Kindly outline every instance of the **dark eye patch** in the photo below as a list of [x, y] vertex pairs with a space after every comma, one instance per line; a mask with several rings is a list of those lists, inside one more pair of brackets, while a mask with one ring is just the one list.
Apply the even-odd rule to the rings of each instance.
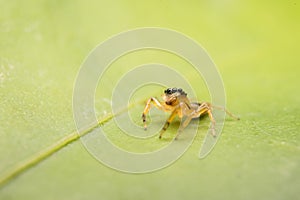
[[173, 87], [175, 88], [168, 88], [165, 90], [164, 91], [165, 94], [172, 94], [178, 92], [181, 94], [186, 96], [187, 95], [181, 88], [177, 88]]
[[164, 93], [167, 94], [172, 94], [172, 90], [173, 89], [169, 88], [165, 90]]

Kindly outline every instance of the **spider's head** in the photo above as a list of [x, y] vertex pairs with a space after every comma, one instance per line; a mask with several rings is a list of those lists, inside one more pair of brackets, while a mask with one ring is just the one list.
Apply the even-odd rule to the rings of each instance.
[[167, 105], [174, 105], [177, 100], [178, 97], [184, 95], [182, 96], [187, 96], [187, 92], [186, 94], [181, 88], [169, 88], [165, 90], [163, 95], [163, 99]]

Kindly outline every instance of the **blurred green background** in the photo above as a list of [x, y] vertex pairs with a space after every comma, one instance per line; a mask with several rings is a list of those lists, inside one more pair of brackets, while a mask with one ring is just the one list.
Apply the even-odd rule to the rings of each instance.
[[[199, 148], [206, 132], [204, 128], [200, 128], [197, 136], [191, 147], [179, 160], [169, 167], [154, 173], [138, 175], [120, 173], [100, 164], [86, 151], [79, 140], [68, 145], [36, 165], [30, 167], [21, 174], [0, 186], [0, 199], [167, 199], [299, 199], [300, 179], [300, 144], [299, 127], [300, 104], [299, 86], [300, 60], [299, 33], [300, 5], [298, 1], [216, 1], [167, 1], [163, 0], [147, 1], [84, 1], [80, 0], [48, 1], [9, 1], [1, 0], [0, 28], [0, 179], [14, 166], [75, 130], [72, 111], [72, 99], [73, 85], [82, 62], [93, 48], [113, 35], [120, 32], [140, 27], [159, 27], [173, 29], [193, 38], [205, 48], [217, 65], [224, 82], [227, 96], [227, 107], [243, 119], [238, 122], [228, 119], [220, 139], [211, 154], [203, 160], [198, 159]], [[156, 56], [157, 52], [151, 54], [154, 61], [169, 60], [168, 56]], [[168, 133], [170, 138], [177, 127], [173, 126]], [[126, 144], [126, 138], [119, 138], [117, 142]], [[137, 115], [139, 110], [143, 110], [143, 105], [136, 105]], [[134, 56], [122, 62], [129, 65]], [[142, 63], [148, 54], [137, 58]], [[170, 63], [184, 64], [170, 58]], [[109, 121], [103, 126], [109, 128], [113, 122]], [[159, 145], [161, 141], [157, 139], [150, 142]], [[205, 118], [203, 123], [208, 126], [209, 120]], [[149, 91], [145, 96], [152, 95], [153, 90]], [[205, 92], [204, 99], [208, 99]]]

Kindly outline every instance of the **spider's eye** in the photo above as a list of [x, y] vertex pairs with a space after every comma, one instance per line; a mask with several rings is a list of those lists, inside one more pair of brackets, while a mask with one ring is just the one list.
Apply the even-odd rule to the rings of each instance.
[[182, 93], [180, 92], [184, 91], [180, 88], [178, 90], [178, 92]]
[[173, 91], [169, 88], [165, 90], [164, 93], [167, 94], [171, 94], [172, 92]]
[[177, 92], [177, 88], [172, 88], [172, 93], [173, 93]]

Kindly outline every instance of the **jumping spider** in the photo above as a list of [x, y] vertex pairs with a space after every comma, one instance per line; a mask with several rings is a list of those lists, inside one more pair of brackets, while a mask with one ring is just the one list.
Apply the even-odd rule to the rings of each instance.
[[175, 138], [177, 140], [178, 136], [183, 130], [190, 122], [194, 118], [199, 118], [201, 115], [208, 114], [212, 125], [211, 124], [212, 134], [215, 138], [216, 135], [215, 130], [215, 124], [216, 122], [212, 114], [212, 109], [214, 108], [222, 110], [235, 119], [239, 120], [239, 118], [235, 116], [223, 107], [215, 106], [207, 102], [202, 102], [200, 103], [196, 102], [192, 102], [187, 98], [187, 94], [180, 88], [169, 88], [164, 91], [163, 97], [163, 102], [159, 102], [156, 98], [152, 97], [148, 100], [144, 109], [142, 116], [143, 121], [144, 125], [144, 129], [147, 130], [146, 118], [146, 114], [148, 113], [150, 109], [151, 103], [156, 107], [161, 110], [167, 112], [171, 112], [171, 114], [165, 123], [160, 133], [159, 138], [161, 138], [163, 134], [169, 126], [169, 125], [177, 114], [179, 118], [181, 118], [186, 115], [186, 119], [181, 123], [177, 134]]

